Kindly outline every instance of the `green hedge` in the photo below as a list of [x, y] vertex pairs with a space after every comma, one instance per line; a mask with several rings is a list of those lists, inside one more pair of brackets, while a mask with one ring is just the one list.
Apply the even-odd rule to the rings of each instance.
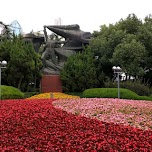
[[[152, 95], [152, 88], [149, 88], [151, 87], [143, 83], [139, 80], [132, 81], [126, 80], [128, 81], [121, 81], [120, 84], [120, 88], [123, 88], [128, 89], [136, 93], [141, 96], [150, 96], [151, 93]], [[117, 88], [117, 82], [108, 81], [103, 84], [105, 84], [105, 88]]]
[[[92, 89], [88, 89], [83, 92], [83, 97], [90, 98], [118, 98], [118, 89], [116, 88], [94, 88]], [[140, 96], [138, 95], [134, 92], [130, 90], [126, 89], [120, 88], [120, 98], [125, 99], [141, 100], [151, 100], [152, 102], [152, 98], [150, 97], [144, 96]]]
[[1, 92], [1, 99], [19, 99], [24, 98], [24, 93], [23, 93], [18, 89], [11, 86], [0, 85], [2, 86], [0, 86], [1, 88], [0, 87], [1, 91], [0, 94]]

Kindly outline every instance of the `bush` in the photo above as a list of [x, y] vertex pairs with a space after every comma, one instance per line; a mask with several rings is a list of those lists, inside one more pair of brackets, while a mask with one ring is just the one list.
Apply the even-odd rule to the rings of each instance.
[[0, 85], [1, 89], [1, 99], [19, 99], [24, 98], [24, 93], [23, 93], [18, 89], [11, 86], [7, 86], [3, 85], [1, 87]]
[[[94, 88], [92, 89], [88, 89], [83, 92], [83, 97], [90, 98], [118, 98], [118, 92], [117, 88]], [[126, 89], [120, 88], [120, 98], [125, 99], [141, 100], [152, 100], [152, 98], [144, 96], [140, 96], [138, 95], [134, 92], [130, 90]]]
[[79, 96], [81, 99], [83, 96], [83, 92], [65, 92], [65, 94], [67, 94], [75, 96]]
[[84, 91], [84, 90], [89, 88], [96, 87], [98, 83], [97, 75], [96, 72], [96, 68], [94, 62], [94, 56], [89, 52], [83, 51], [85, 52], [80, 53], [80, 52], [76, 54], [69, 57], [62, 70], [60, 74], [62, 82], [63, 91], [66, 92], [80, 92]]
[[40, 92], [25, 92], [24, 94], [24, 98], [28, 98], [35, 95], [40, 94]]
[[[121, 88], [125, 88], [130, 90], [136, 93], [141, 96], [149, 96], [152, 92], [151, 88], [147, 85], [142, 83], [140, 80], [135, 80], [137, 81], [124, 81], [120, 82], [120, 86]], [[114, 83], [111, 81], [107, 81], [109, 82], [105, 82], [105, 87], [108, 88], [117, 88], [117, 84], [115, 81]]]

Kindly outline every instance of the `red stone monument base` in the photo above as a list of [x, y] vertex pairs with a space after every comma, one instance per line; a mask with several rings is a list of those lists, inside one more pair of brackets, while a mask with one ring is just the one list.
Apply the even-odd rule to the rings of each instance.
[[41, 91], [42, 93], [51, 92], [62, 92], [62, 83], [59, 75], [43, 75], [41, 81]]

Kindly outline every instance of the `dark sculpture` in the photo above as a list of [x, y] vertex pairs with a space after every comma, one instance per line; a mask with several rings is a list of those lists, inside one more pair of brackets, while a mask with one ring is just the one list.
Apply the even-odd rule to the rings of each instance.
[[39, 49], [44, 42], [44, 36], [38, 36], [31, 32], [32, 33], [29, 33], [24, 36], [23, 35], [25, 42], [31, 42], [33, 45], [35, 51], [38, 52], [39, 50]]
[[[90, 32], [84, 32], [81, 30], [80, 29], [79, 25], [75, 24], [77, 25], [71, 25], [63, 26], [65, 25], [55, 26], [44, 26], [44, 32], [46, 41], [46, 45], [43, 52], [42, 57], [43, 67], [42, 72], [46, 74], [59, 74], [64, 65], [67, 60], [67, 58], [73, 55], [79, 51], [82, 51], [83, 46], [88, 44], [90, 42], [91, 36], [92, 36]], [[66, 39], [65, 40], [65, 41], [54, 40], [48, 39], [47, 33], [46, 32], [46, 28], [47, 28], [56, 34]]]

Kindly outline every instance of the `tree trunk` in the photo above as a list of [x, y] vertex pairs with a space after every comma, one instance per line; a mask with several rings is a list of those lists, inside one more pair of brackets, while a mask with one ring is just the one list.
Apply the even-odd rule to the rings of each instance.
[[18, 89], [20, 89], [22, 82], [23, 78], [21, 76], [18, 83]]

